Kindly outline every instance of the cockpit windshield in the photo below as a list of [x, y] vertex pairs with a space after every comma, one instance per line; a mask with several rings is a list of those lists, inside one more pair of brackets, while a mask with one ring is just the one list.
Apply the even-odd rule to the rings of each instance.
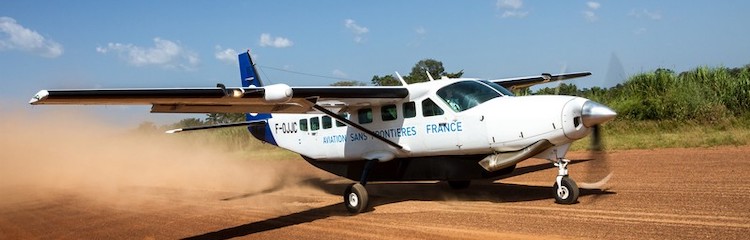
[[461, 112], [474, 107], [491, 99], [501, 96], [501, 94], [493, 88], [476, 81], [462, 81], [445, 86], [437, 91], [437, 95], [449, 106], [456, 112]]
[[514, 96], [514, 95], [511, 91], [500, 85], [496, 83], [486, 80], [482, 80], [480, 81], [500, 92], [504, 95], [509, 96]]

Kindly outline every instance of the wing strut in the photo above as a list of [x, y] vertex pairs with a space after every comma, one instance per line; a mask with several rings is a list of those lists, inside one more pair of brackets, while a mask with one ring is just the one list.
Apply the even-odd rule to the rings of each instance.
[[327, 115], [335, 119], [355, 128], [370, 135], [383, 142], [397, 149], [402, 151], [409, 152], [408, 149], [398, 144], [379, 135], [368, 129], [345, 118], [337, 114], [332, 112], [321, 106], [316, 103], [315, 99], [310, 99], [306, 99], [312, 104], [312, 108], [322, 112]]
[[174, 133], [184, 132], [191, 131], [209, 129], [222, 128], [231, 127], [244, 126], [257, 124], [261, 124], [267, 121], [264, 120], [255, 120], [251, 121], [247, 121], [231, 123], [214, 125], [203, 126], [189, 127], [174, 129], [168, 130], [164, 132], [169, 134]]

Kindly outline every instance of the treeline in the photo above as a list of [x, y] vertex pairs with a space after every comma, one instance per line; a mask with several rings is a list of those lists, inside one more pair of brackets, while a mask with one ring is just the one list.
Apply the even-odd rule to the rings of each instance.
[[[643, 73], [632, 76], [623, 83], [610, 88], [601, 88], [597, 87], [578, 89], [575, 85], [563, 83], [557, 87], [548, 87], [537, 90], [532, 94], [559, 94], [580, 96], [600, 102], [611, 107], [617, 112], [619, 120], [687, 121], [701, 123], [711, 123], [742, 116], [747, 117], [750, 112], [750, 64], [740, 68], [712, 67], [699, 67], [689, 71], [682, 72], [678, 74], [668, 69], [658, 69], [651, 72]], [[518, 94], [522, 95], [531, 93], [527, 90]]]

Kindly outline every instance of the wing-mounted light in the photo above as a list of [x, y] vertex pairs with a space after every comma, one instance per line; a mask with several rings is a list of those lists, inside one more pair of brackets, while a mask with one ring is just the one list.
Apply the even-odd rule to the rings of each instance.
[[49, 92], [46, 90], [41, 90], [30, 99], [29, 103], [33, 105], [33, 104], [37, 104], [38, 102], [43, 100], [47, 98], [49, 96]]
[[274, 84], [263, 87], [265, 92], [264, 97], [264, 101], [271, 103], [285, 103], [292, 99], [293, 94], [293, 90], [289, 85], [283, 84]]

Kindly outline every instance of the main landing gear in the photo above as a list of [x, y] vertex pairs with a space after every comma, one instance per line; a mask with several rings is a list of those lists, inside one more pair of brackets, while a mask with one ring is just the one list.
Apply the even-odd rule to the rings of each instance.
[[345, 191], [343, 196], [345, 205], [347, 209], [350, 213], [357, 214], [363, 212], [367, 209], [368, 205], [369, 196], [364, 186], [366, 185], [368, 176], [370, 171], [374, 166], [377, 160], [368, 160], [365, 164], [365, 166], [359, 183], [354, 183], [347, 187]]
[[576, 203], [580, 193], [580, 191], [576, 183], [568, 176], [568, 172], [567, 165], [569, 164], [570, 160], [558, 158], [557, 162], [553, 164], [558, 167], [558, 176], [556, 177], [556, 181], [553, 187], [555, 194], [555, 199], [557, 203], [564, 204], [571, 204]]

